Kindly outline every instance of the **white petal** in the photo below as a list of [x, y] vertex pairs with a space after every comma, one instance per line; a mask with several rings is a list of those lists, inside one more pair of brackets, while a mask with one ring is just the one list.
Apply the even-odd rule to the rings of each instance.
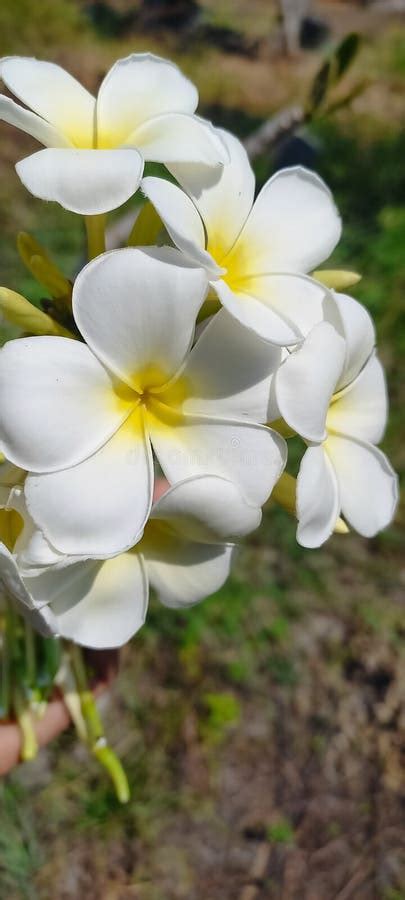
[[329, 323], [324, 322], [315, 326], [301, 346], [290, 354], [284, 362], [275, 377], [275, 391], [278, 407], [283, 418], [291, 428], [307, 440], [319, 442], [326, 438], [326, 418], [331, 398], [343, 367], [345, 354], [345, 344], [343, 339]]
[[52, 63], [24, 57], [7, 57], [0, 62], [0, 76], [11, 92], [68, 138], [75, 145], [90, 148], [93, 144], [95, 101], [91, 94], [75, 79], [61, 67]]
[[378, 358], [373, 354], [360, 373], [339, 395], [330, 407], [327, 418], [327, 429], [371, 443], [379, 443], [385, 430], [388, 403], [384, 370]]
[[169, 164], [169, 168], [180, 184], [193, 200], [203, 220], [208, 235], [208, 248], [220, 266], [221, 260], [232, 247], [242, 228], [251, 210], [254, 197], [255, 179], [244, 147], [236, 137], [221, 129], [216, 130], [229, 154], [230, 159], [223, 168], [212, 171], [198, 165]]
[[49, 637], [57, 632], [56, 621], [51, 611], [45, 607], [42, 609], [36, 609], [34, 601], [20, 574], [16, 563], [13, 557], [4, 544], [0, 543], [0, 591], [5, 590], [19, 612], [31, 625], [45, 637]]
[[164, 374], [166, 380], [172, 376], [181, 364], [192, 340], [197, 314], [205, 296], [207, 283], [204, 272], [186, 264], [179, 251], [167, 248], [146, 250], [127, 248], [101, 255], [82, 270], [75, 283], [73, 294], [73, 310], [78, 327], [88, 343], [101, 360], [136, 390], [141, 387], [139, 380], [146, 369], [154, 367], [158, 379]]
[[239, 239], [249, 257], [250, 274], [286, 271], [308, 272], [329, 257], [339, 240], [341, 232], [341, 221], [330, 191], [322, 180], [314, 173], [303, 168], [297, 167], [280, 170], [265, 184], [256, 200], [253, 208]]
[[103, 557], [126, 550], [134, 544], [143, 528], [150, 510], [153, 488], [153, 468], [149, 444], [141, 430], [138, 413], [134, 414], [101, 449], [83, 463], [61, 472], [37, 476], [28, 475], [25, 488], [28, 509], [32, 517], [52, 545], [62, 553], [92, 557]]
[[57, 621], [52, 612], [45, 604], [39, 609], [35, 608], [29, 609], [24, 606], [19, 606], [18, 608], [24, 619], [37, 631], [44, 637], [56, 637], [58, 633]]
[[133, 54], [116, 62], [107, 74], [101, 85], [97, 100], [97, 129], [99, 146], [117, 146], [125, 141], [137, 126], [154, 116], [172, 112], [192, 114], [198, 105], [198, 93], [195, 87], [181, 72], [176, 65], [169, 61], [148, 53]]
[[191, 163], [208, 167], [222, 167], [227, 160], [227, 155], [216, 129], [209, 123], [196, 116], [174, 113], [153, 117], [145, 122], [130, 135], [124, 146], [138, 147], [145, 160], [169, 164]]
[[134, 194], [139, 186], [143, 171], [143, 160], [136, 149], [99, 150], [78, 150], [73, 149], [43, 149], [16, 164], [16, 171], [25, 187], [35, 196], [45, 200], [58, 202], [66, 209], [82, 215], [94, 215], [107, 212], [120, 206]]
[[23, 576], [27, 574], [35, 574], [45, 567], [65, 564], [67, 558], [54, 549], [45, 538], [43, 534], [37, 527], [28, 512], [23, 485], [13, 487], [9, 497], [8, 508], [16, 510], [23, 519], [23, 527], [14, 544], [13, 553], [18, 565], [20, 572]]
[[70, 142], [59, 131], [46, 121], [30, 111], [18, 105], [10, 98], [0, 95], [0, 120], [12, 125], [25, 132], [33, 137], [45, 146], [54, 147], [70, 147]]
[[81, 461], [103, 444], [129, 413], [114, 393], [112, 378], [87, 347], [82, 343], [66, 338], [46, 336], [10, 340], [0, 351], [0, 430], [4, 452], [17, 465], [30, 471], [47, 472], [69, 466]]
[[239, 490], [234, 483], [223, 478], [208, 475], [188, 479], [173, 486], [153, 505], [151, 519], [161, 521], [185, 540], [199, 541], [211, 543], [236, 540], [257, 528], [261, 520], [261, 512], [259, 508], [247, 504]]
[[264, 426], [245, 423], [238, 421], [214, 419], [185, 415], [174, 424], [165, 425], [162, 419], [153, 421], [150, 417], [149, 427], [153, 447], [164, 472], [171, 484], [196, 475], [207, 474], [218, 475], [233, 481], [239, 487], [247, 502], [260, 507], [270, 494], [285, 465], [286, 447], [284, 440], [277, 434]]
[[12, 597], [17, 603], [30, 609], [34, 608], [34, 603], [31, 596], [27, 590], [20, 575], [17, 564], [13, 556], [4, 544], [0, 542], [0, 583], [1, 593], [4, 591]]
[[155, 548], [150, 547], [144, 554], [145, 565], [151, 584], [157, 592], [160, 601], [165, 605], [172, 608], [179, 608], [191, 606], [217, 591], [224, 583], [229, 575], [233, 552], [233, 547], [195, 543], [165, 536], [161, 544], [157, 543]]
[[205, 269], [210, 277], [216, 278], [223, 271], [215, 263], [211, 256], [205, 251], [205, 236], [204, 227], [200, 216], [193, 202], [181, 188], [162, 178], [147, 177], [142, 180], [141, 189], [152, 203], [158, 213], [175, 245], [199, 266]]
[[212, 281], [211, 286], [216, 292], [223, 306], [245, 327], [252, 331], [264, 341], [281, 346], [295, 345], [307, 335], [313, 326], [323, 319], [323, 309], [328, 293], [326, 288], [312, 279], [304, 276], [285, 274], [273, 274], [265, 277], [248, 279], [237, 288], [230, 287], [224, 280]]
[[148, 585], [141, 559], [137, 553], [126, 553], [105, 561], [90, 560], [76, 563], [58, 572], [49, 571], [34, 578], [25, 579], [34, 597], [46, 598], [57, 621], [58, 633], [63, 637], [85, 646], [100, 649], [118, 647], [127, 642], [144, 624], [148, 602]]
[[51, 566], [56, 569], [62, 568], [73, 560], [73, 557], [68, 557], [53, 549], [42, 533], [32, 521], [32, 530], [30, 535], [26, 529], [25, 535], [20, 535], [14, 549], [18, 562], [21, 573], [24, 577], [39, 574], [43, 572], [45, 568]]
[[374, 349], [376, 337], [374, 324], [370, 315], [363, 305], [350, 296], [332, 292], [329, 300], [325, 305], [325, 317], [344, 337], [346, 344], [346, 352], [344, 369], [338, 385], [339, 389], [350, 383], [359, 373]]
[[226, 310], [221, 310], [209, 323], [202, 333], [190, 354], [182, 373], [190, 386], [191, 398], [183, 403], [183, 411], [190, 413], [236, 418], [247, 418], [259, 423], [266, 423], [268, 419], [272, 377], [279, 367], [281, 360], [281, 350], [263, 342], [232, 318]]
[[329, 459], [322, 446], [311, 446], [306, 451], [301, 462], [297, 482], [297, 516], [298, 520], [297, 537], [298, 543], [305, 547], [312, 548], [318, 547], [328, 539], [332, 533], [339, 515], [340, 508], [339, 491], [335, 474]]
[[386, 456], [377, 448], [370, 444], [334, 435], [328, 437], [325, 447], [335, 469], [339, 486], [342, 513], [353, 528], [365, 537], [371, 537], [388, 525], [392, 520], [398, 500], [398, 485], [397, 478]]

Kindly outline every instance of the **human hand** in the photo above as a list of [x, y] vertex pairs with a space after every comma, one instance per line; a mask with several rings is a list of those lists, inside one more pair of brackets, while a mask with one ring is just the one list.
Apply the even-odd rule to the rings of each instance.
[[[71, 718], [62, 696], [55, 696], [48, 704], [44, 716], [34, 722], [34, 728], [39, 747], [43, 747], [51, 742], [71, 724]], [[85, 650], [86, 664], [95, 675], [91, 680], [91, 684], [94, 694], [98, 696], [109, 687], [117, 673], [119, 658], [117, 650]], [[15, 722], [0, 723], [0, 776], [6, 774], [19, 763], [21, 750], [21, 730]]]

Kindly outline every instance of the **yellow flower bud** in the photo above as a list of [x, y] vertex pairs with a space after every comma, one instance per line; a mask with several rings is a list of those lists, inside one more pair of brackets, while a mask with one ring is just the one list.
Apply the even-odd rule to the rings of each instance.
[[328, 287], [337, 291], [343, 291], [355, 285], [360, 281], [362, 276], [359, 274], [354, 272], [342, 270], [316, 270], [311, 273], [313, 278]]
[[36, 307], [21, 295], [5, 287], [0, 287], [0, 313], [11, 323], [22, 329], [23, 331], [33, 335], [54, 335], [72, 338], [74, 337], [71, 332], [59, 324], [47, 314]]

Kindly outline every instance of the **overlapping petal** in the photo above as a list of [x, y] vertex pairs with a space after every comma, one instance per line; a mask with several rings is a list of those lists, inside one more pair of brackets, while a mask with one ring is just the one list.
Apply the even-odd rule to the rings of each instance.
[[39, 632], [45, 637], [52, 636], [57, 631], [55, 618], [51, 610], [45, 606], [42, 608], [37, 608], [32, 597], [23, 580], [19, 572], [17, 564], [13, 556], [4, 544], [0, 543], [0, 586], [5, 589], [8, 595], [26, 620]]
[[375, 345], [375, 331], [374, 324], [369, 313], [363, 305], [350, 296], [338, 293], [333, 293], [329, 301], [325, 303], [325, 318], [341, 333], [345, 340], [346, 349], [345, 362], [343, 370], [337, 386], [338, 390], [349, 384], [359, 373], [371, 355]]
[[134, 544], [142, 531], [150, 511], [153, 489], [153, 466], [149, 442], [145, 434], [141, 415], [136, 411], [106, 444], [83, 463], [62, 471], [38, 476], [29, 475], [26, 482], [25, 491], [29, 513], [52, 545], [62, 553], [92, 557], [102, 557], [123, 551]]
[[0, 428], [2, 447], [8, 459], [24, 469], [36, 472], [51, 472], [80, 462], [100, 447], [114, 432], [129, 413], [129, 407], [114, 395], [112, 378], [87, 347], [77, 341], [58, 337], [40, 336], [9, 341], [0, 352]]
[[179, 187], [164, 179], [149, 176], [142, 180], [141, 187], [146, 196], [150, 200], [164, 223], [167, 230], [175, 245], [192, 260], [207, 271], [207, 277], [217, 278], [223, 271], [215, 262], [211, 256], [205, 249], [205, 233], [203, 223], [195, 205], [185, 192]]
[[90, 560], [78, 562], [59, 571], [49, 571], [32, 578], [25, 578], [25, 583], [33, 596], [47, 601], [54, 617], [58, 633], [63, 637], [91, 648], [115, 648], [127, 642], [144, 623], [148, 604], [148, 584], [141, 556], [135, 553], [126, 553], [105, 561]]
[[276, 273], [266, 276], [247, 278], [229, 286], [224, 280], [212, 282], [212, 286], [223, 305], [242, 325], [252, 331], [263, 340], [283, 347], [297, 344], [308, 334], [311, 328], [323, 318], [324, 305], [328, 296], [328, 290], [318, 282], [305, 276]]
[[52, 125], [76, 146], [93, 147], [94, 129], [95, 99], [79, 82], [61, 67], [53, 63], [32, 58], [14, 56], [4, 58], [0, 64], [0, 76], [11, 92], [27, 106]]
[[325, 446], [336, 473], [339, 489], [342, 513], [353, 528], [365, 537], [371, 537], [388, 525], [393, 518], [398, 498], [398, 485], [397, 478], [386, 456], [377, 447], [361, 441], [336, 435], [330, 435]]
[[129, 248], [102, 255], [85, 267], [76, 280], [73, 296], [73, 310], [79, 329], [96, 355], [125, 382], [135, 390], [142, 389], [145, 379], [148, 387], [155, 383], [160, 384], [171, 377], [182, 363], [192, 341], [197, 314], [205, 296], [207, 284], [203, 271], [187, 265], [178, 251], [170, 248], [144, 250]]
[[182, 187], [192, 199], [201, 216], [205, 226], [208, 242], [208, 249], [214, 256], [217, 262], [221, 265], [221, 258], [229, 252], [236, 240], [251, 210], [254, 198], [255, 180], [246, 152], [236, 137], [221, 129], [215, 129], [229, 154], [229, 158], [223, 168], [209, 171], [196, 164], [178, 165], [169, 164], [170, 170]]
[[47, 201], [57, 201], [65, 208], [73, 212], [84, 215], [97, 215], [116, 208], [128, 200], [135, 192], [139, 186], [143, 171], [143, 160], [138, 150], [130, 148], [111, 150], [77, 149], [57, 149], [47, 148], [25, 158], [16, 165], [17, 172], [23, 184], [35, 196]]
[[182, 374], [190, 387], [190, 398], [184, 401], [183, 410], [188, 413], [235, 418], [247, 418], [259, 423], [266, 423], [269, 419], [269, 409], [271, 381], [280, 364], [282, 354], [279, 348], [267, 345], [243, 327], [223, 309], [210, 321], [197, 341], [188, 357]]
[[190, 478], [171, 487], [154, 505], [151, 512], [151, 521], [161, 521], [182, 539], [211, 544], [236, 540], [257, 528], [261, 520], [261, 510], [247, 503], [234, 483], [224, 478], [210, 475], [203, 475], [199, 477]]
[[0, 120], [12, 125], [25, 132], [33, 137], [45, 146], [54, 147], [68, 147], [72, 145], [69, 140], [51, 124], [29, 110], [22, 107], [17, 104], [10, 98], [0, 95]]
[[223, 166], [227, 161], [226, 151], [213, 126], [199, 117], [170, 112], [166, 114], [150, 118], [137, 128], [127, 139], [125, 146], [138, 147], [145, 161], [152, 161], [164, 163], [168, 165], [179, 163], [194, 164], [206, 167], [219, 167], [221, 172]]
[[332, 431], [373, 443], [379, 443], [384, 433], [387, 416], [387, 408], [388, 404], [384, 370], [378, 358], [373, 354], [359, 374], [338, 396], [329, 409], [327, 417], [327, 425], [328, 431]]
[[157, 544], [155, 548], [150, 547], [144, 556], [145, 565], [151, 584], [156, 591], [161, 602], [170, 608], [182, 608], [192, 606], [218, 590], [223, 585], [229, 574], [232, 560], [233, 550], [232, 546], [195, 543], [166, 535], [165, 543]]
[[44, 535], [35, 524], [28, 512], [23, 486], [19, 485], [13, 488], [9, 495], [8, 508], [17, 511], [22, 518], [23, 526], [14, 544], [13, 554], [18, 566], [19, 571], [22, 576], [26, 574], [35, 574], [50, 566], [63, 566], [66, 562], [66, 557], [54, 549], [46, 539]]
[[302, 459], [297, 481], [297, 515], [298, 519], [297, 540], [303, 547], [314, 548], [319, 546], [330, 537], [336, 524], [340, 510], [340, 500], [339, 489], [334, 469], [323, 447], [313, 445], [307, 449]]
[[198, 93], [195, 87], [181, 72], [176, 65], [169, 61], [149, 53], [133, 54], [116, 62], [107, 74], [102, 83], [97, 97], [97, 138], [100, 146], [117, 146], [125, 142], [134, 130], [140, 125], [151, 118], [167, 113], [194, 113], [198, 102]]
[[269, 496], [284, 467], [286, 458], [286, 444], [280, 436], [266, 427], [229, 419], [225, 420], [186, 415], [180, 416], [174, 429], [170, 424], [171, 415], [166, 417], [166, 411], [162, 408], [160, 416], [149, 420], [149, 428], [152, 444], [164, 472], [170, 483], [175, 483], [189, 477], [207, 473], [220, 476], [234, 481], [248, 502], [256, 506], [261, 506]]
[[330, 402], [343, 367], [345, 356], [345, 342], [331, 324], [324, 322], [315, 326], [301, 346], [290, 354], [281, 366], [275, 377], [275, 390], [277, 402], [281, 415], [290, 427], [308, 441], [322, 442], [326, 437], [326, 419]]
[[233, 252], [246, 254], [249, 260], [250, 274], [286, 271], [306, 273], [310, 271], [329, 257], [339, 240], [341, 232], [341, 221], [329, 190], [323, 181], [315, 173], [299, 167], [280, 170], [265, 184], [256, 200]]

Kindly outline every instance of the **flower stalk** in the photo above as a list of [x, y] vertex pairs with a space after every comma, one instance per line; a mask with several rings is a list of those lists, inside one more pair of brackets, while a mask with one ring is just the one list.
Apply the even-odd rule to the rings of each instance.
[[36, 652], [35, 635], [29, 622], [25, 621], [24, 626], [25, 652], [25, 673], [27, 685], [30, 691], [34, 691], [36, 687], [37, 675]]
[[24, 761], [28, 761], [34, 759], [38, 752], [38, 744], [35, 732], [30, 706], [25, 697], [19, 685], [15, 683], [13, 693], [13, 706], [17, 721], [20, 728], [22, 741], [20, 757]]
[[81, 712], [86, 728], [86, 742], [92, 754], [107, 771], [114, 786], [118, 801], [124, 804], [128, 802], [130, 798], [129, 786], [123, 766], [113, 750], [108, 744], [104, 732], [103, 724], [96, 703], [93, 693], [89, 687], [86, 669], [82, 651], [79, 645], [68, 644], [68, 652], [73, 674], [76, 682], [78, 696], [80, 701]]
[[98, 214], [100, 215], [89, 216], [85, 216], [85, 221], [87, 237], [88, 259], [90, 261], [101, 254], [105, 252], [105, 238], [106, 214]]

